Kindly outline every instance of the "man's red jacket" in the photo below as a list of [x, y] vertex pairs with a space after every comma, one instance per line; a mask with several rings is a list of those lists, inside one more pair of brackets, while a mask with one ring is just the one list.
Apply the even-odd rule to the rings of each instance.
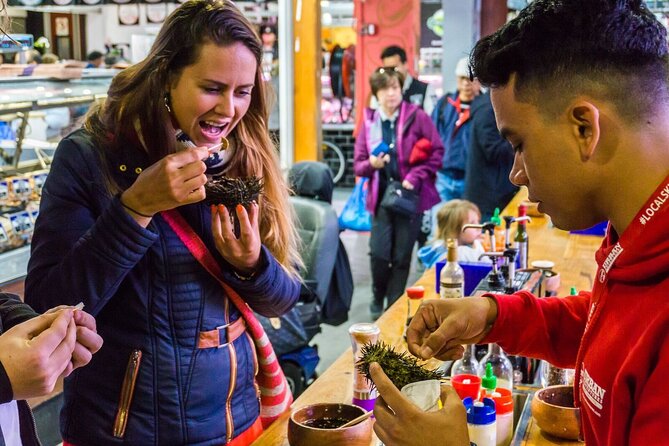
[[622, 235], [618, 237], [611, 226], [596, 256], [598, 267], [592, 292], [581, 292], [576, 296], [560, 298], [537, 298], [525, 291], [506, 296], [492, 296], [498, 301], [498, 318], [484, 342], [497, 342], [509, 353], [541, 358], [561, 367], [576, 368], [575, 397], [581, 408], [583, 432], [587, 445], [634, 445], [669, 444], [667, 429], [669, 422], [669, 237], [669, 178], [667, 178], [650, 197]]

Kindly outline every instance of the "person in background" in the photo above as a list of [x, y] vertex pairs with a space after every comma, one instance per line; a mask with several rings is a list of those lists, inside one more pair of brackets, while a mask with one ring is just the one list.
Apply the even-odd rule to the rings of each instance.
[[75, 369], [88, 364], [92, 356], [102, 347], [102, 338], [97, 334], [95, 319], [83, 311], [65, 307], [55, 308], [43, 315], [36, 314], [29, 305], [22, 303], [17, 295], [0, 293], [0, 444], [9, 445], [35, 446], [40, 444], [37, 435], [35, 422], [28, 404], [25, 399], [47, 395], [52, 392], [59, 377], [68, 375]]
[[[413, 78], [410, 72], [406, 53], [404, 49], [395, 45], [386, 47], [381, 54], [382, 67], [396, 67], [403, 75], [405, 80], [402, 89], [403, 100], [419, 106], [429, 115], [432, 113], [436, 96], [432, 85]], [[418, 235], [417, 242], [418, 248], [423, 247], [432, 231], [431, 216], [430, 210], [426, 210], [423, 214], [420, 223], [420, 231]], [[371, 108], [376, 108], [375, 98], [373, 96]]]
[[[404, 77], [404, 81], [402, 89], [403, 100], [418, 106], [424, 110], [429, 116], [434, 107], [434, 100], [436, 95], [431, 84], [423, 82], [413, 77], [410, 72], [406, 51], [402, 48], [396, 45], [392, 45], [387, 47], [382, 51], [380, 56], [383, 67], [396, 67]], [[373, 96], [371, 108], [375, 108], [375, 98]]]
[[[261, 68], [262, 45], [251, 24], [230, 0], [194, 0], [183, 3], [167, 18], [146, 58], [114, 76], [105, 102], [90, 111], [83, 128], [61, 140], [43, 190], [40, 213], [36, 223], [26, 283], [27, 302], [41, 310], [56, 304], [71, 304], [82, 300], [96, 319], [107, 344], [88, 366], [65, 380], [61, 427], [64, 445], [231, 444], [242, 446], [252, 443], [262, 432], [258, 391], [254, 380], [258, 365], [255, 347], [244, 318], [218, 281], [226, 282], [256, 313], [275, 318], [287, 312], [298, 300], [300, 259], [287, 188], [267, 128], [268, 104]], [[265, 186], [257, 202], [228, 211], [224, 205], [205, 205], [205, 183], [222, 175], [232, 178], [261, 177]], [[200, 240], [222, 272], [216, 279], [200, 265], [167, 219], [180, 216]], [[269, 389], [288, 402], [291, 393], [283, 385]], [[208, 149], [225, 141], [229, 145], [211, 156]], [[240, 226], [236, 236], [230, 217], [234, 214]]]
[[100, 68], [103, 64], [105, 59], [104, 54], [99, 51], [95, 50], [90, 52], [87, 56], [87, 63], [85, 68]]
[[464, 224], [479, 224], [481, 220], [481, 215], [477, 206], [473, 203], [466, 200], [455, 199], [440, 205], [437, 215], [437, 221], [436, 238], [418, 251], [417, 255], [426, 268], [431, 268], [436, 263], [445, 259], [447, 252], [446, 240], [451, 239], [456, 240], [458, 245], [457, 249], [459, 262], [479, 262], [479, 256], [485, 252], [481, 240], [481, 230], [472, 228], [462, 231]]
[[[434, 184], [434, 176], [443, 155], [443, 148], [437, 132], [428, 115], [415, 105], [402, 100], [403, 73], [394, 67], [376, 69], [370, 79], [371, 89], [379, 104], [378, 110], [365, 109], [362, 127], [356, 139], [354, 155], [354, 168], [356, 176], [371, 178], [366, 206], [373, 216], [370, 240], [370, 255], [372, 278], [373, 301], [370, 306], [370, 312], [373, 318], [378, 318], [384, 309], [384, 300], [389, 307], [403, 294], [408, 276], [413, 248], [420, 229], [419, 220], [422, 212], [436, 204], [439, 199]], [[415, 213], [409, 216], [394, 213], [379, 205], [391, 180], [401, 182], [402, 187], [418, 194], [418, 204]]]
[[[491, 88], [491, 98], [499, 130], [514, 148], [515, 156], [510, 178], [515, 184], [527, 186], [530, 200], [551, 217], [554, 226], [565, 230], [582, 229], [608, 219], [608, 231], [596, 255], [597, 269], [592, 290], [582, 290], [575, 296], [538, 298], [527, 292], [424, 302], [407, 330], [408, 350], [421, 358], [454, 359], [463, 355], [463, 344], [497, 342], [507, 353], [544, 359], [561, 368], [575, 368], [575, 403], [580, 409], [582, 431], [586, 445], [642, 445], [663, 443], [669, 418], [664, 389], [669, 370], [669, 242], [665, 234], [669, 223], [669, 104], [667, 31], [642, 0], [535, 0], [514, 19], [476, 45], [471, 60], [473, 74]], [[438, 444], [467, 445], [463, 405], [453, 402], [450, 410], [440, 416], [418, 413], [388, 382], [382, 371], [375, 365], [371, 373], [382, 398], [377, 401], [375, 430], [388, 446]]]
[[455, 70], [455, 74], [457, 78], [457, 91], [453, 93], [448, 93], [438, 100], [431, 117], [438, 131], [445, 149], [444, 155], [441, 166], [437, 173], [437, 182], [436, 186], [442, 202], [462, 197], [464, 189], [465, 173], [471, 133], [471, 123], [470, 106], [479, 92], [478, 82], [471, 80], [469, 76], [466, 57], [458, 61]]
[[509, 180], [509, 174], [513, 164], [514, 152], [510, 144], [502, 137], [497, 129], [494, 112], [490, 98], [490, 93], [486, 92], [475, 99], [471, 108], [471, 138], [465, 173], [465, 181], [463, 197], [477, 205], [481, 211], [481, 221], [489, 221], [493, 215], [495, 208], [504, 209], [518, 191], [518, 187]]

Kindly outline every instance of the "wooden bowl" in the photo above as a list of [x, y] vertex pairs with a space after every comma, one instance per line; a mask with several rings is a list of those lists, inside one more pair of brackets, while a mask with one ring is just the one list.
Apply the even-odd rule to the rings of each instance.
[[371, 442], [372, 430], [372, 422], [369, 418], [355, 425], [341, 429], [335, 428], [365, 413], [363, 409], [355, 405], [332, 403], [324, 403], [305, 406], [292, 411], [288, 425], [288, 441], [291, 446], [369, 446]]
[[550, 386], [536, 392], [531, 403], [531, 412], [541, 430], [556, 437], [572, 440], [578, 440], [580, 432], [580, 409], [574, 407], [574, 400], [573, 396], [574, 388], [570, 385], [557, 385]]

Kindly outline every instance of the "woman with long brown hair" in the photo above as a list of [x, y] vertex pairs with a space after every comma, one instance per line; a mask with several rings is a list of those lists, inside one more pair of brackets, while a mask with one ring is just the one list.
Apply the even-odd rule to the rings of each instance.
[[[61, 417], [61, 433], [70, 445], [153, 444], [242, 445], [251, 443], [259, 433], [259, 402], [254, 377], [258, 367], [254, 346], [241, 313], [218, 281], [202, 268], [168, 218], [176, 212], [199, 237], [221, 271], [222, 278], [254, 311], [267, 316], [280, 316], [295, 304], [299, 291], [297, 241], [288, 206], [287, 191], [267, 129], [268, 109], [260, 65], [262, 46], [251, 25], [229, 0], [191, 0], [178, 8], [168, 17], [146, 59], [118, 74], [112, 81], [106, 102], [89, 114], [83, 127], [61, 141], [45, 185], [25, 290], [31, 304], [39, 309], [82, 301], [95, 317], [106, 345], [87, 367], [78, 371], [65, 381], [65, 402]], [[256, 203], [238, 205], [231, 216], [226, 207], [204, 205], [206, 182], [221, 175], [234, 178], [255, 176], [263, 180], [264, 190]], [[238, 236], [230, 217], [238, 220]]]

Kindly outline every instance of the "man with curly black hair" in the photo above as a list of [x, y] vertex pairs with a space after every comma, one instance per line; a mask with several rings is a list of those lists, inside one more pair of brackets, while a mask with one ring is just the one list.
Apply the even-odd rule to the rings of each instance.
[[[535, 0], [518, 17], [476, 45], [469, 62], [473, 75], [490, 88], [498, 129], [516, 150], [510, 178], [515, 184], [527, 186], [531, 200], [539, 203], [539, 209], [550, 215], [555, 226], [566, 230], [587, 228], [601, 221], [610, 221], [606, 236], [595, 257], [598, 267], [592, 290], [568, 297], [539, 299], [528, 293], [425, 302], [407, 330], [409, 351], [424, 358], [453, 359], [462, 356], [462, 344], [497, 342], [508, 352], [545, 359], [558, 366], [576, 368], [575, 399], [580, 409], [583, 435], [588, 445], [661, 444], [669, 418], [666, 406], [665, 377], [669, 375], [669, 303], [669, 243], [665, 234], [669, 223], [669, 97], [667, 82], [667, 32], [641, 0]], [[462, 406], [451, 402], [458, 396], [449, 393], [444, 411], [448, 416], [416, 413], [388, 384], [378, 367], [372, 373], [382, 398], [377, 401], [375, 430], [386, 444], [430, 444], [430, 439], [448, 438], [447, 444], [466, 444]], [[399, 422], [399, 417], [412, 423]]]

